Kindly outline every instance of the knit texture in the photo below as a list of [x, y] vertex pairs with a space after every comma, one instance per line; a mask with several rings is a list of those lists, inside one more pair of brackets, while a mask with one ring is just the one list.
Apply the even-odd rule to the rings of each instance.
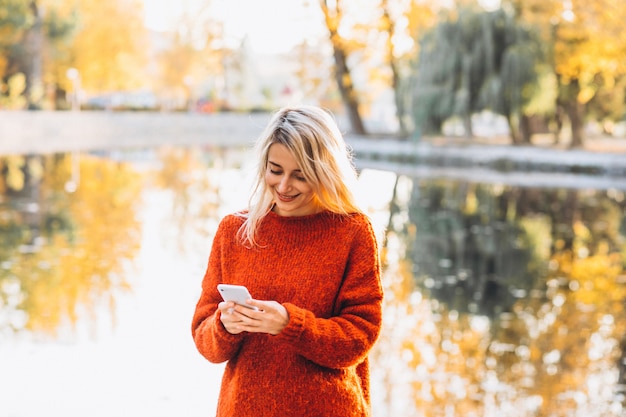
[[[192, 334], [199, 352], [208, 360], [215, 363], [227, 362], [224, 372], [216, 416], [221, 417], [362, 417], [371, 415], [368, 354], [379, 335], [382, 316], [382, 291], [377, 243], [369, 219], [363, 214], [343, 216], [326, 212], [302, 217], [282, 217], [271, 212], [263, 220], [258, 231], [259, 247], [245, 248], [236, 235], [244, 219], [235, 215], [226, 216], [221, 222], [213, 242], [201, 294], [192, 321]], [[220, 283], [246, 285], [254, 299], [274, 300], [285, 305], [291, 320], [279, 335], [248, 333], [233, 335], [227, 332], [220, 321], [217, 306], [222, 300], [216, 286]]]

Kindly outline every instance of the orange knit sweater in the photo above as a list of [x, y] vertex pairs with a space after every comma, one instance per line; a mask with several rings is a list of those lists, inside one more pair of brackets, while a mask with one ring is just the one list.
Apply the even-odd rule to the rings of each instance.
[[[370, 416], [369, 373], [368, 354], [379, 334], [381, 323], [382, 290], [377, 244], [370, 222], [364, 214], [341, 216], [327, 212], [301, 217], [282, 217], [270, 212], [263, 220], [258, 230], [258, 247], [247, 249], [240, 242], [236, 234], [244, 219], [235, 215], [226, 216], [222, 221], [215, 236], [202, 286], [202, 291], [192, 322], [192, 334], [198, 350], [205, 358], [214, 363], [227, 362], [223, 376], [217, 411], [217, 417], [327, 417]], [[222, 299], [215, 286], [219, 283], [246, 285], [255, 299], [278, 301], [286, 307], [291, 320], [279, 335], [248, 333], [233, 335], [227, 332], [220, 321], [217, 305]]]

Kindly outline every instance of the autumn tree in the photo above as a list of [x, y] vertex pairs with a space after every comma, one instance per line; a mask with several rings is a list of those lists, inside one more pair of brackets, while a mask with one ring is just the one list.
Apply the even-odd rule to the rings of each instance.
[[366, 129], [363, 125], [363, 119], [371, 109], [371, 104], [389, 90], [392, 90], [399, 136], [406, 137], [412, 130], [410, 115], [412, 97], [408, 93], [410, 81], [410, 67], [417, 45], [412, 42], [411, 33], [416, 33], [433, 24], [436, 7], [427, 1], [382, 0], [365, 2], [347, 1], [322, 1], [321, 3], [333, 50], [334, 70], [336, 82], [354, 132], [358, 134], [362, 125], [364, 134]]
[[71, 91], [73, 87], [67, 76], [67, 69], [75, 68], [80, 76], [81, 88], [91, 93], [98, 93], [124, 89], [131, 89], [143, 85], [145, 69], [146, 33], [143, 25], [142, 4], [139, 0], [113, 0], [104, 2], [93, 0], [70, 1], [40, 0], [23, 1], [1, 0], [9, 13], [0, 15], [0, 30], [4, 35], [0, 41], [0, 69], [6, 84], [10, 77], [21, 73], [26, 78], [22, 93], [31, 109], [41, 107], [45, 91], [53, 91], [50, 101], [57, 101], [57, 91]]
[[379, 24], [374, 26], [382, 32], [385, 38], [385, 61], [390, 70], [389, 83], [394, 93], [394, 101], [400, 136], [405, 137], [414, 131], [412, 116], [413, 97], [411, 93], [412, 78], [411, 74], [413, 61], [419, 52], [419, 42], [415, 41], [436, 24], [439, 7], [427, 1], [413, 0], [406, 2], [395, 0], [380, 0], [381, 16]]
[[[623, 57], [626, 53], [626, 35], [623, 29], [623, 23], [626, 19], [626, 5], [612, 0], [596, 0], [591, 2], [583, 0], [574, 0], [566, 2], [558, 0], [510, 0], [505, 3], [514, 9], [521, 20], [535, 24], [540, 30], [545, 43], [551, 46], [551, 61], [557, 82], [557, 100], [555, 107], [561, 109], [569, 121], [571, 133], [571, 147], [579, 147], [583, 145], [584, 135], [584, 125], [589, 116], [588, 107], [597, 95], [607, 91], [617, 91], [624, 88], [622, 80], [626, 73], [626, 62]], [[623, 109], [624, 102], [615, 104]]]
[[211, 98], [215, 101], [220, 101], [219, 105], [223, 106], [225, 98], [221, 97], [226, 89], [228, 71], [237, 71], [240, 57], [237, 52], [224, 43], [223, 25], [212, 17], [210, 6], [210, 2], [205, 2], [196, 10], [187, 12], [181, 15], [172, 29], [158, 34], [164, 46], [156, 53], [155, 86], [159, 93], [170, 101], [182, 96], [189, 106], [196, 91], [202, 87], [210, 92]]
[[0, 0], [0, 9], [5, 12], [0, 14], [0, 88], [0, 107], [37, 109], [47, 106], [45, 94], [47, 90], [56, 90], [54, 71], [55, 64], [63, 54], [64, 44], [70, 37], [75, 23], [71, 8], [50, 0], [34, 0], [28, 1]]
[[317, 101], [324, 107], [334, 111], [339, 109], [335, 108], [336, 104], [339, 100], [334, 100], [338, 91], [336, 83], [333, 79], [326, 75], [332, 71], [332, 62], [324, 52], [316, 45], [311, 45], [307, 41], [303, 41], [294, 48], [293, 52], [296, 58], [296, 66], [295, 75], [303, 91], [303, 97], [304, 101]]
[[320, 4], [325, 20], [333, 50], [335, 78], [342, 98], [353, 133], [362, 135], [366, 133], [360, 109], [360, 101], [357, 90], [354, 84], [353, 76], [348, 61], [350, 50], [348, 40], [340, 34], [340, 26], [344, 17], [341, 0], [320, 0]]
[[90, 93], [99, 93], [123, 90], [130, 90], [145, 86], [146, 51], [148, 43], [147, 33], [143, 23], [143, 9], [141, 0], [79, 0], [78, 5], [78, 29], [71, 48], [71, 57], [66, 64], [77, 69], [80, 75], [82, 88]]

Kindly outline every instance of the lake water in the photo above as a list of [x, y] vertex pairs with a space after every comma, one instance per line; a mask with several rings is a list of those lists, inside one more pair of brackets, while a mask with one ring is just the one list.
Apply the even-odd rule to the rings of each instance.
[[[625, 415], [626, 347], [626, 202], [624, 189], [552, 188], [518, 187], [496, 181], [480, 182], [398, 175], [391, 171], [363, 169], [357, 195], [373, 221], [380, 241], [385, 291], [384, 327], [372, 357], [374, 417], [398, 416], [485, 417], [567, 416], [604, 417]], [[0, 293], [0, 417], [110, 416], [191, 417], [214, 415], [222, 366], [207, 363], [196, 351], [190, 335], [190, 323], [215, 228], [222, 215], [245, 206], [249, 188], [249, 153], [241, 149], [165, 147], [132, 151], [0, 157]]]

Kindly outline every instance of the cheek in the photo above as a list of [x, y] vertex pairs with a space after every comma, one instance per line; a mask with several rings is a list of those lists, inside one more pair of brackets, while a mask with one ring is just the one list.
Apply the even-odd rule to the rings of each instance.
[[307, 185], [303, 185], [301, 188], [301, 192], [304, 194], [313, 194], [313, 188], [311, 186]]
[[265, 178], [265, 183], [267, 188], [273, 190], [273, 189], [281, 187], [281, 181], [282, 177], [278, 176], [268, 173], [266, 173]]

